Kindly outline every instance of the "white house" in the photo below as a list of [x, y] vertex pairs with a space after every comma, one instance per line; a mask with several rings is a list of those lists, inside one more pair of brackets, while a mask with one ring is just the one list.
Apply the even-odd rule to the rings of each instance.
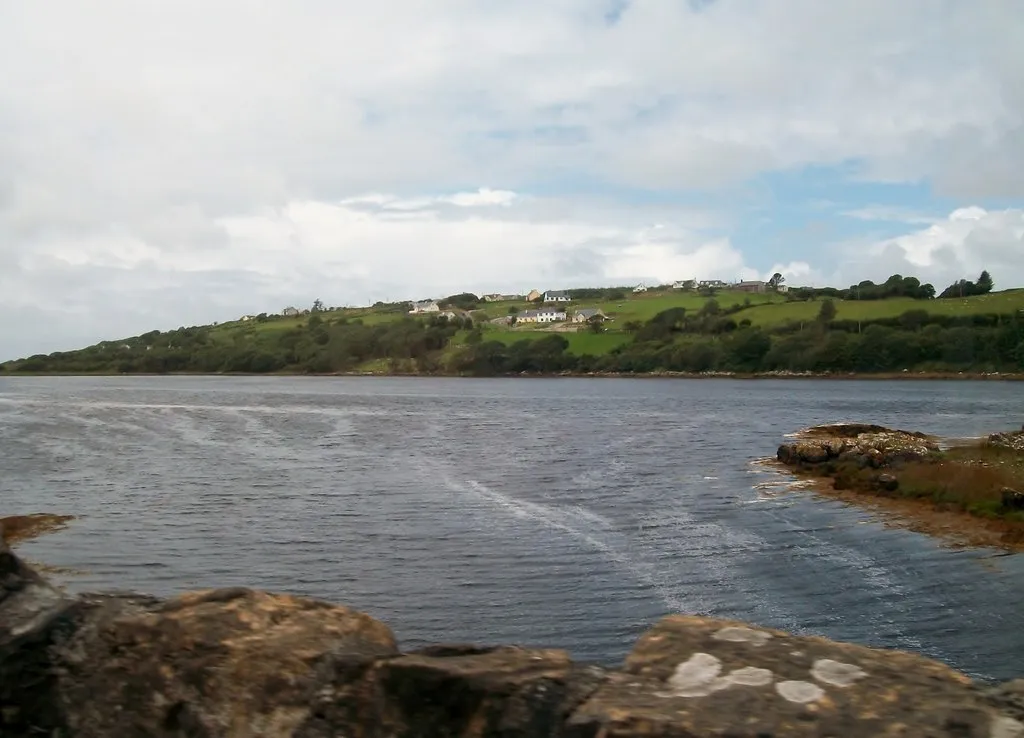
[[780, 293], [786, 293], [790, 290], [788, 285], [781, 284], [776, 286], [776, 291]]
[[641, 293], [646, 292], [648, 288], [643, 284], [639, 284], [633, 289], [633, 293]]
[[256, 316], [252, 315], [243, 315], [240, 319], [241, 322], [248, 322], [254, 320]]
[[546, 303], [570, 302], [571, 299], [567, 290], [550, 290], [545, 292], [543, 298]]
[[437, 301], [427, 300], [413, 303], [413, 307], [409, 312], [409, 314], [436, 313], [441, 311]]
[[516, 316], [516, 323], [546, 323], [561, 322], [567, 319], [566, 311], [553, 308], [543, 308], [538, 310], [529, 310], [520, 312]]
[[293, 307], [287, 307], [282, 310], [282, 315], [290, 317], [299, 316], [300, 312], [297, 308]]
[[691, 290], [695, 289], [696, 285], [696, 280], [681, 280], [673, 283], [672, 288], [678, 290]]

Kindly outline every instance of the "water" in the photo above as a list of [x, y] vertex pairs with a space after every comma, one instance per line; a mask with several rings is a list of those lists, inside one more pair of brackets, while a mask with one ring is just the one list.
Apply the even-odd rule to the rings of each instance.
[[862, 511], [802, 493], [763, 489], [786, 479], [750, 461], [773, 454], [784, 435], [809, 424], [858, 420], [965, 437], [1019, 426], [1024, 418], [1024, 392], [1013, 383], [575, 379], [477, 380], [383, 378], [0, 378], [0, 507], [5, 515], [41, 511], [81, 515], [68, 530], [24, 545], [25, 556], [80, 572], [66, 580], [72, 590], [116, 588], [167, 594], [200, 587], [242, 585], [312, 595], [364, 609], [390, 625], [406, 647], [449, 640], [565, 647], [580, 659], [616, 664], [641, 632], [665, 613], [684, 612], [735, 618], [802, 633], [923, 652], [978, 677], [1019, 677], [1024, 659], [1023, 556], [997, 557], [990, 551], [955, 551], [917, 533], [885, 528]]

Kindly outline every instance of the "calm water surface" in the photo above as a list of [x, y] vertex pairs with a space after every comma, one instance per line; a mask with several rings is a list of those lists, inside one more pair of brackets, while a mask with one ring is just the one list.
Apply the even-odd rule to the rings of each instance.
[[71, 589], [128, 588], [163, 594], [207, 586], [247, 585], [326, 598], [366, 610], [391, 625], [406, 647], [451, 640], [566, 647], [578, 658], [615, 663], [641, 632], [664, 613], [685, 612], [736, 618], [802, 633], [923, 652], [977, 676], [1008, 679], [1024, 673], [1024, 557], [945, 549], [926, 536], [885, 528], [854, 508], [778, 487], [786, 478], [750, 463], [772, 453], [787, 433], [813, 423], [858, 419], [960, 437], [1020, 426], [1024, 419], [1024, 390], [1014, 383], [560, 379], [548, 380], [471, 380], [377, 378], [0, 378], [0, 506], [5, 515], [41, 511], [82, 515], [68, 530], [23, 546], [26, 556], [79, 571], [67, 579]]

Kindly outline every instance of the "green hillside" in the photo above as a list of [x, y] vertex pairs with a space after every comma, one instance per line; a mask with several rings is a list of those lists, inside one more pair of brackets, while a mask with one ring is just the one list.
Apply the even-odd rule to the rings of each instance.
[[407, 303], [311, 312], [296, 316], [260, 315], [250, 320], [142, 334], [73, 351], [34, 356], [0, 365], [6, 373], [97, 373], [228, 372], [279, 373], [381, 372], [471, 374], [565, 371], [890, 371], [908, 369], [935, 371], [1015, 371], [1024, 366], [1024, 288], [943, 299], [902, 297], [858, 300], [824, 296], [824, 291], [746, 293], [726, 290], [706, 295], [663, 288], [636, 294], [624, 289], [573, 290], [573, 300], [564, 306], [571, 316], [577, 309], [599, 308], [608, 319], [602, 324], [506, 324], [508, 319], [538, 306], [525, 301], [483, 302], [470, 295], [452, 296], [457, 316], [450, 320], [433, 314], [410, 315]]
[[[898, 317], [910, 310], [923, 310], [933, 315], [956, 316], [987, 314], [1011, 314], [1024, 309], [1024, 288], [967, 297], [924, 300], [901, 297], [870, 301], [844, 300], [834, 300], [837, 310], [836, 319], [866, 321]], [[770, 326], [793, 321], [814, 321], [820, 307], [819, 301], [793, 301], [755, 306], [736, 314], [739, 319], [747, 318], [756, 326]]]

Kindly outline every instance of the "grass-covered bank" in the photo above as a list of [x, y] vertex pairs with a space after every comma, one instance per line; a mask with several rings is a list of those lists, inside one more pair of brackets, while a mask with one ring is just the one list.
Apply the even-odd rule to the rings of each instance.
[[818, 490], [856, 503], [861, 502], [899, 514], [908, 519], [911, 527], [967, 543], [1024, 551], [1024, 430], [995, 434], [981, 440], [943, 442], [922, 434], [865, 425], [839, 425], [813, 427], [802, 432], [798, 441], [781, 445], [778, 452], [778, 460], [799, 476], [819, 481]]

